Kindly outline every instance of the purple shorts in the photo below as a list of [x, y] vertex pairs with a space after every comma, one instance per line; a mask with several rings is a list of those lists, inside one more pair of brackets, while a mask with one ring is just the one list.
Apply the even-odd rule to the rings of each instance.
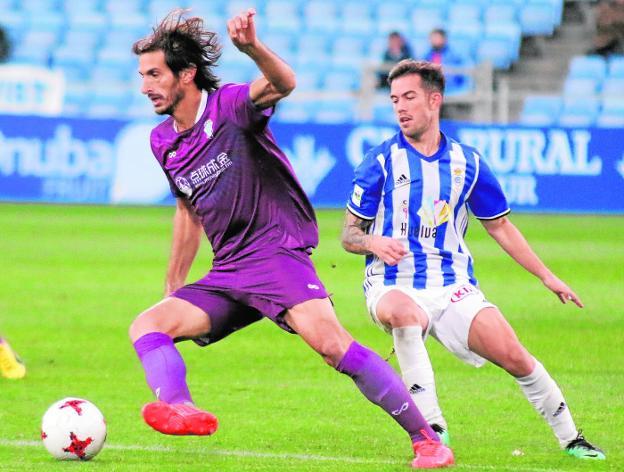
[[288, 332], [293, 332], [282, 317], [286, 311], [296, 305], [311, 299], [326, 299], [328, 295], [318, 276], [307, 252], [300, 250], [278, 250], [275, 254], [258, 257], [247, 257], [243, 261], [226, 265], [215, 265], [209, 273], [197, 282], [185, 286], [174, 292], [172, 296], [185, 300], [200, 308], [209, 316], [211, 324], [211, 332], [193, 341], [202, 345], [215, 342], [231, 333], [265, 317], [270, 319]]

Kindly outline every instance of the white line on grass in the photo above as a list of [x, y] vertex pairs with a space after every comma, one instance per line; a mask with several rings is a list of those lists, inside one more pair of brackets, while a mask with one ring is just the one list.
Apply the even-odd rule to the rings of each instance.
[[[187, 449], [175, 448], [164, 446], [152, 446], [108, 444], [104, 448], [113, 450], [132, 451], [167, 452], [216, 455], [220, 456], [262, 458], [289, 460], [339, 462], [353, 464], [405, 465], [405, 461], [397, 460], [371, 459], [342, 456], [326, 456], [306, 454], [284, 453], [274, 453], [240, 450], [228, 450], [204, 448]], [[527, 472], [553, 472], [557, 469], [525, 467], [518, 465], [500, 466], [465, 464], [456, 464], [456, 469], [497, 470], [509, 470]], [[40, 441], [0, 439], [0, 446], [16, 448], [29, 447], [44, 447]]]

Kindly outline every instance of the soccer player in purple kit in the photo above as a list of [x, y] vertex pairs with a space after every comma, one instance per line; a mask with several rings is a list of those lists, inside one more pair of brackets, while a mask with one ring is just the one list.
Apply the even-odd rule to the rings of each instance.
[[[296, 178], [288, 160], [277, 145], [267, 125], [276, 103], [295, 89], [295, 72], [255, 36], [254, 12], [253, 8], [227, 21], [228, 34], [234, 45], [254, 61], [263, 76], [249, 84], [220, 84], [211, 71], [221, 53], [215, 34], [204, 30], [201, 18], [185, 18], [181, 10], [172, 11], [150, 35], [134, 44], [133, 50], [138, 56], [143, 93], [152, 101], [156, 114], [171, 116], [152, 131], [151, 147], [177, 198], [171, 257], [167, 273], [165, 299], [140, 314], [130, 326], [130, 336], [157, 401], [144, 405], [143, 418], [151, 427], [164, 434], [187, 435], [208, 435], [217, 430], [217, 418], [194, 405], [186, 383], [186, 368], [174, 342], [190, 339], [201, 345], [212, 343], [265, 316], [287, 331], [296, 333], [335, 369], [351, 377], [364, 395], [392, 416], [411, 437], [414, 453], [413, 468], [442, 467], [454, 463], [452, 451], [443, 445], [417, 409], [399, 376], [376, 353], [357, 343], [339, 323], [325, 289], [308, 257], [319, 240], [314, 211]], [[215, 255], [211, 271], [197, 282], [183, 285], [200, 243], [202, 229], [206, 233]]]

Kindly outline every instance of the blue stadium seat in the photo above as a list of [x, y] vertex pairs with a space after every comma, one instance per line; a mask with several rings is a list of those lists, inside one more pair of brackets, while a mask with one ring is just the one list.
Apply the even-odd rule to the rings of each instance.
[[63, 5], [65, 12], [70, 13], [70, 12], [81, 13], [89, 13], [101, 11], [100, 6], [102, 1], [98, 0], [62, 0], [61, 3]]
[[480, 23], [482, 14], [480, 5], [475, 3], [454, 3], [449, 6], [448, 13], [448, 19], [449, 23]]
[[[163, 19], [172, 10], [180, 7], [180, 2], [176, 0], [152, 0], [148, 3], [147, 10], [148, 22], [155, 23]], [[202, 16], [199, 11], [196, 11], [198, 2], [191, 2], [187, 5], [191, 10], [191, 14]], [[210, 5], [212, 11], [216, 10], [217, 5]]]
[[278, 32], [274, 32], [265, 34], [263, 38], [263, 42], [271, 49], [276, 52], [280, 56], [285, 53], [294, 53], [295, 51], [294, 36], [288, 33]]
[[603, 98], [602, 106], [602, 110], [595, 123], [599, 126], [613, 128], [624, 128], [624, 97], [620, 96], [620, 97]]
[[341, 31], [351, 35], [370, 36], [371, 32], [375, 31], [376, 24], [373, 21], [371, 4], [367, 2], [355, 1], [351, 0], [343, 3], [341, 7]]
[[284, 32], [299, 33], [302, 29], [303, 24], [302, 20], [302, 16], [299, 11], [299, 7], [298, 3], [285, 0], [268, 0], [265, 9], [265, 21], [269, 31], [278, 32], [276, 31]]
[[549, 126], [555, 124], [558, 120], [559, 115], [563, 106], [563, 101], [561, 97], [557, 96], [542, 96], [537, 95], [533, 96], [527, 96], [524, 102], [523, 109], [520, 116], [520, 123], [532, 126]]
[[109, 28], [109, 22], [108, 17], [104, 13], [97, 11], [87, 11], [83, 12], [79, 10], [72, 10], [67, 13], [67, 22], [69, 30], [76, 30], [97, 32], [102, 33]]
[[356, 111], [357, 103], [355, 99], [347, 99], [333, 100], [324, 100], [320, 101], [314, 115], [314, 121], [318, 123], [331, 124], [352, 123], [356, 118]]
[[565, 97], [586, 97], [595, 95], [598, 91], [600, 82], [591, 78], [567, 78], [564, 84], [563, 93]]
[[331, 48], [332, 64], [338, 66], [351, 66], [357, 68], [361, 68], [366, 59], [365, 44], [365, 40], [361, 38], [345, 36], [338, 36], [335, 40]]
[[483, 38], [483, 27], [482, 23], [477, 21], [463, 22], [456, 22], [448, 23], [447, 26], [448, 39], [449, 45], [453, 46], [453, 41], [460, 38], [463, 40], [469, 40], [476, 43], [478, 41]]
[[298, 91], [307, 92], [317, 90], [319, 90], [322, 82], [322, 72], [312, 67], [309, 67], [302, 70], [297, 70], [296, 83], [297, 81], [296, 90]]
[[512, 3], [501, 3], [499, 4], [491, 4], [486, 7], [484, 14], [484, 22], [486, 25], [499, 23], [514, 23], [518, 20], [517, 7]]
[[329, 64], [330, 58], [327, 41], [325, 36], [320, 36], [317, 34], [303, 34], [298, 38], [297, 51], [297, 65], [316, 64]]
[[620, 98], [624, 98], [624, 77], [608, 77], [602, 84], [602, 89], [601, 93], [604, 99]]
[[383, 102], [375, 103], [373, 106], [373, 122], [382, 124], [386, 124], [397, 125], [396, 118], [394, 111], [391, 104], [389, 100]]
[[578, 98], [568, 98], [564, 99], [564, 105], [558, 121], [559, 126], [576, 127], [588, 127], [594, 124], [598, 115], [600, 104], [598, 98], [586, 97], [580, 97]]
[[52, 51], [52, 66], [66, 71], [66, 77], [78, 80], [87, 78], [90, 74], [90, 70], [93, 65], [94, 59], [93, 51], [90, 51], [86, 49], [79, 49], [64, 47], [60, 47]]
[[599, 81], [603, 80], [607, 71], [607, 65], [605, 60], [602, 56], [594, 55], [589, 56], [576, 56], [571, 59], [568, 77], [571, 78], [590, 78]]
[[3, 11], [1, 16], [0, 23], [7, 33], [13, 44], [15, 44], [20, 41], [22, 37], [27, 30], [27, 17], [24, 12], [12, 10], [10, 11]]
[[521, 29], [519, 24], [515, 22], [506, 22], [501, 20], [499, 23], [487, 23], [485, 26], [485, 37], [490, 38], [500, 38], [508, 40], [513, 46], [512, 54], [511, 55], [514, 61], [518, 60], [520, 55], [520, 49], [522, 37]]
[[[420, 35], [409, 38], [409, 42], [412, 49], [412, 54], [415, 59], [421, 59], [428, 53], [431, 48], [428, 35]], [[471, 57], [472, 53], [472, 49], [470, 55], [466, 55], [466, 57]], [[460, 43], [459, 47], [460, 49], [463, 47]], [[453, 48], [454, 50], [456, 45], [455, 43]], [[458, 53], [462, 54], [461, 53], [458, 48]]]
[[44, 16], [50, 13], [58, 12], [59, 8], [59, 2], [54, 0], [19, 0], [19, 4], [23, 10], [36, 15]]
[[59, 36], [53, 32], [32, 30], [25, 33], [20, 41], [15, 44], [12, 56], [12, 60], [20, 63], [44, 66], [48, 66], [50, 61], [50, 55], [53, 47]]
[[[257, 13], [264, 15], [266, 11], [263, 7], [263, 3], [259, 1], [249, 0], [233, 0], [226, 2], [224, 13], [228, 19], [241, 13], [249, 8], [254, 8]], [[278, 3], [272, 2], [273, 4], [270, 8], [271, 14], [278, 14], [281, 4], [290, 3], [283, 0], [278, 0]], [[285, 5], [286, 11], [291, 12], [291, 6]], [[202, 2], [207, 3], [205, 0], [195, 0], [199, 3]], [[266, 7], [268, 8], [268, 1]]]
[[59, 11], [50, 11], [43, 13], [29, 13], [29, 20], [28, 18], [29, 29], [39, 31], [45, 31], [52, 32], [59, 35], [66, 27], [66, 20], [63, 13]]
[[131, 92], [126, 83], [109, 83], [107, 87], [101, 87], [97, 81], [96, 84], [91, 85], [91, 93], [89, 103], [87, 107], [87, 115], [91, 117], [95, 117], [118, 118], [123, 116], [125, 109], [130, 102]]
[[553, 34], [555, 25], [555, 9], [551, 3], [545, 0], [532, 3], [527, 3], [521, 8], [519, 18], [524, 36], [533, 36], [540, 35], [549, 36]]
[[128, 14], [143, 13], [143, 0], [105, 0], [102, 4], [105, 10], [109, 15]]
[[291, 123], [304, 123], [309, 122], [313, 119], [316, 108], [316, 102], [298, 101], [290, 99], [286, 99], [278, 103], [275, 114], [275, 120], [280, 122]]
[[85, 114], [88, 106], [91, 91], [89, 85], [82, 80], [74, 80], [70, 77], [66, 77], [66, 83], [63, 107], [63, 115], [68, 116], [79, 116]]
[[66, 47], [70, 49], [75, 48], [84, 48], [94, 52], [101, 42], [101, 38], [100, 33], [96, 31], [80, 30], [68, 30], [66, 33], [60, 47]]
[[215, 71], [223, 84], [228, 83], [246, 83], [252, 81], [260, 74], [257, 69], [254, 68], [252, 64], [248, 66], [240, 65], [229, 65], [221, 64]]
[[609, 59], [608, 72], [609, 77], [620, 78], [624, 77], [624, 55], [614, 55]]
[[304, 22], [308, 31], [320, 33], [334, 33], [340, 28], [339, 19], [339, 13], [336, 3], [325, 0], [312, 0], [304, 5]]
[[428, 6], [423, 5], [412, 9], [411, 19], [414, 31], [420, 34], [429, 34], [434, 28], [440, 28], [445, 26], [446, 11], [438, 6], [434, 5]]
[[323, 89], [328, 91], [337, 92], [354, 92], [360, 89], [361, 81], [361, 75], [358, 71], [347, 68], [336, 68], [328, 71], [323, 78]]
[[503, 38], [485, 38], [479, 43], [477, 51], [477, 61], [480, 63], [488, 61], [491, 62], [496, 69], [508, 69], [511, 65], [514, 59], [514, 47], [510, 40]]

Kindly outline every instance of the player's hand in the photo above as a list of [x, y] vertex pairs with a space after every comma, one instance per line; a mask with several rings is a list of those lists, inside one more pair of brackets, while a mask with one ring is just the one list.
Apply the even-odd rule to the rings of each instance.
[[389, 237], [375, 235], [371, 237], [370, 246], [370, 251], [378, 257], [385, 263], [392, 266], [397, 265], [400, 261], [408, 252], [402, 243]]
[[256, 13], [255, 9], [251, 8], [227, 21], [227, 28], [230, 39], [237, 48], [243, 52], [250, 48], [256, 47], [257, 39], [254, 18]]
[[568, 287], [565, 283], [555, 276], [551, 274], [542, 281], [545, 286], [559, 297], [560, 301], [564, 304], [570, 301], [574, 302], [578, 307], [583, 308], [584, 306], [580, 298], [576, 295], [574, 291]]

